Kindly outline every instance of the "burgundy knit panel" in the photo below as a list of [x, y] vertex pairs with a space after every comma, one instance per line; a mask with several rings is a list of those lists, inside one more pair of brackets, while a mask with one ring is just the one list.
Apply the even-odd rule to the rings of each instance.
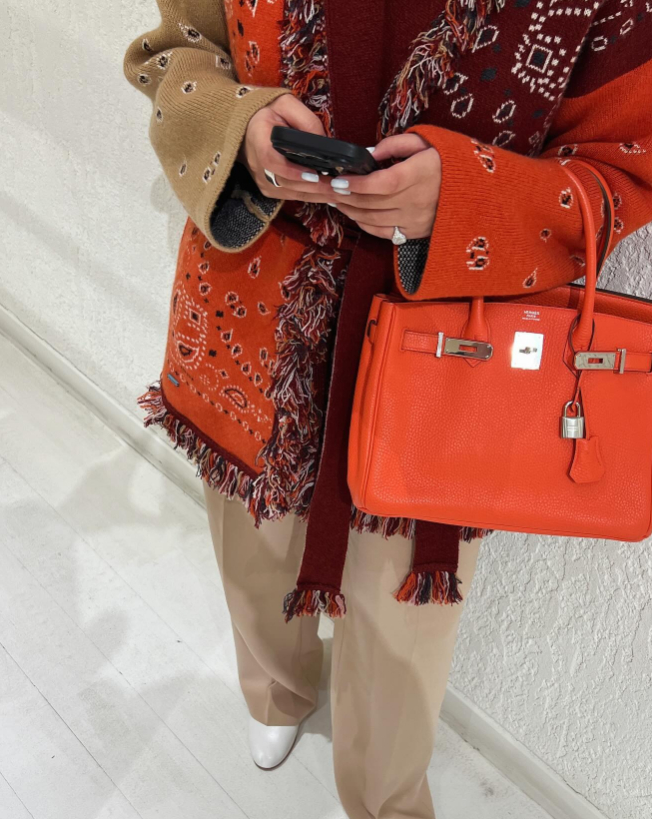
[[[626, 73], [637, 68], [652, 57], [652, 7], [648, 0], [632, 0], [631, 5], [620, 0], [608, 0], [601, 7], [589, 32], [574, 70], [566, 93], [567, 97], [583, 96]], [[652, 89], [649, 89], [648, 98], [640, 103], [652, 110]]]
[[403, 0], [358, 0], [353, 4], [348, 0], [324, 0], [327, 24], [327, 44], [335, 134], [337, 138], [368, 146], [375, 145], [379, 104], [392, 79], [410, 53], [409, 44], [421, 30], [427, 29], [432, 21], [444, 8], [444, 0], [427, 0], [417, 3], [410, 3]]

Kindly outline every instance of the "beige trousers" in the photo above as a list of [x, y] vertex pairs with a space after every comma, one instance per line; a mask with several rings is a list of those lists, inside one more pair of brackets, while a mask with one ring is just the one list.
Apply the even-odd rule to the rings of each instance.
[[[334, 768], [339, 797], [350, 819], [434, 819], [435, 814], [426, 774], [433, 750], [436, 726], [447, 682], [463, 604], [412, 606], [397, 602], [392, 595], [409, 570], [413, 544], [399, 535], [384, 540], [380, 535], [351, 533], [342, 587], [347, 601], [347, 616], [334, 621], [330, 690]], [[317, 632], [319, 618], [299, 617], [285, 624], [282, 613], [283, 595], [295, 586], [304, 545], [305, 524], [293, 515], [256, 528], [240, 501], [227, 501], [204, 483], [210, 528], [233, 626], [240, 683], [250, 712], [256, 720], [269, 725], [295, 725], [315, 709], [324, 649]], [[460, 544], [459, 572], [462, 595], [468, 597], [481, 540]]]

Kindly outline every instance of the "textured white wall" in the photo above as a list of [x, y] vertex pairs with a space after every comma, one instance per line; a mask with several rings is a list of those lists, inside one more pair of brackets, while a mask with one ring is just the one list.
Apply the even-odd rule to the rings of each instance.
[[[462, 623], [451, 682], [561, 776], [573, 788], [612, 819], [649, 819], [652, 815], [652, 540], [633, 544], [496, 532], [482, 545], [477, 572]], [[602, 287], [652, 298], [652, 224], [624, 240], [611, 255], [601, 276]]]
[[[122, 73], [122, 57], [129, 40], [158, 22], [154, 0], [134, 4], [121, 0], [92, 4], [74, 0], [1, 0], [0, 11], [2, 86], [0, 90], [0, 176], [0, 302], [140, 418], [134, 399], [159, 372], [164, 351], [169, 293], [185, 214], [170, 191], [147, 141], [149, 103], [127, 84]], [[460, 635], [452, 682], [612, 819], [641, 819], [652, 815], [652, 550], [649, 543], [624, 545], [498, 533], [485, 543]], [[623, 243], [610, 260], [604, 286], [652, 296], [652, 233], [648, 228]]]
[[149, 380], [158, 376], [164, 356], [168, 300], [185, 213], [169, 188], [147, 139], [150, 103], [125, 81], [121, 63], [128, 43], [141, 32], [158, 24], [155, 1], [136, 3], [117, 0], [89, 3], [78, 0], [1, 0], [0, 5], [1, 70], [0, 99], [0, 302], [139, 417], [135, 399]]

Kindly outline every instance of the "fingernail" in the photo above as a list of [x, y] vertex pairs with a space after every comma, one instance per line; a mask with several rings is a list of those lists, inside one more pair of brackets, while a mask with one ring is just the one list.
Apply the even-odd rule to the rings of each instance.
[[331, 184], [333, 188], [349, 188], [349, 181], [344, 179], [336, 178], [331, 179]]
[[368, 147], [365, 149], [371, 153], [373, 153], [375, 150], [376, 149], [375, 146], [371, 146], [373, 147]]
[[334, 192], [339, 195], [350, 195], [351, 193], [351, 191], [343, 190], [335, 190]]
[[337, 204], [336, 203], [329, 202], [327, 203], [329, 206], [336, 207], [337, 207]]
[[319, 182], [319, 175], [314, 173], [306, 172], [301, 173], [301, 178], [306, 181], [315, 183]]

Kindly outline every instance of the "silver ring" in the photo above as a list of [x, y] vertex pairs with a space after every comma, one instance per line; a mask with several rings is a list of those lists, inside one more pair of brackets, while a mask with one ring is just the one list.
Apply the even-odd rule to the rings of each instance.
[[394, 226], [394, 231], [392, 236], [392, 240], [393, 244], [398, 245], [403, 245], [407, 240], [406, 234], [402, 233], [398, 226]]
[[275, 174], [267, 169], [263, 167], [264, 174], [268, 181], [276, 187], [282, 187], [277, 181]]

